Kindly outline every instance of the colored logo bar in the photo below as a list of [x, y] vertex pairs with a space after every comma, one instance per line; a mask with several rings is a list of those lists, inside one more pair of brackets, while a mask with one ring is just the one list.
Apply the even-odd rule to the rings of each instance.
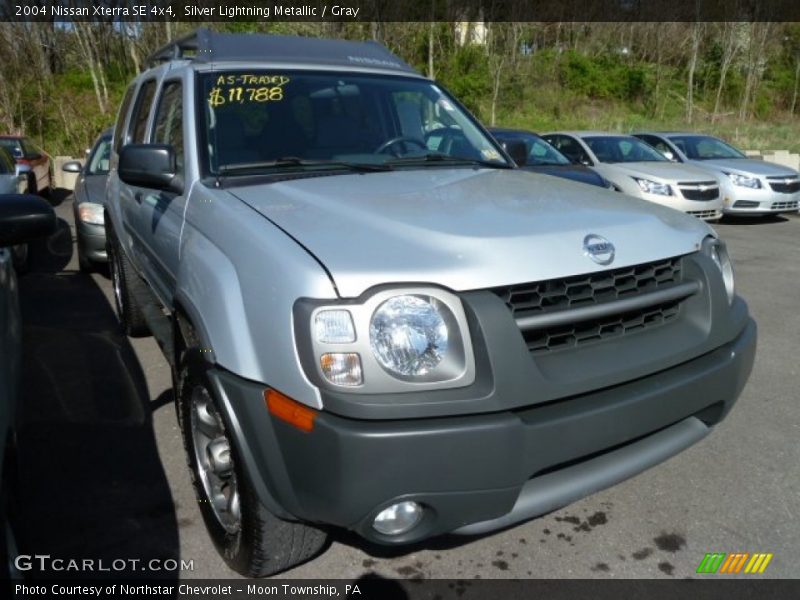
[[769, 563], [773, 557], [773, 553], [706, 553], [696, 571], [697, 573], [706, 574], [737, 574], [741, 573], [748, 574], [759, 574], [764, 573]]

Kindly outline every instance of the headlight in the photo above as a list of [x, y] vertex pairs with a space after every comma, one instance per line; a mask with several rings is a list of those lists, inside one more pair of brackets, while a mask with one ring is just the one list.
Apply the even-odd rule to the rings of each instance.
[[643, 179], [634, 177], [633, 179], [637, 182], [641, 190], [646, 193], [668, 196], [672, 195], [672, 190], [670, 185], [646, 179]]
[[735, 294], [733, 267], [725, 245], [721, 240], [711, 237], [705, 237], [702, 248], [704, 253], [711, 258], [720, 270], [724, 282], [729, 303], [733, 301]]
[[100, 225], [104, 225], [104, 216], [103, 205], [89, 202], [79, 204], [78, 209], [78, 216], [79, 220], [85, 223]]
[[331, 302], [302, 299], [295, 304], [294, 315], [298, 353], [309, 377], [324, 386], [346, 387], [350, 394], [398, 393], [470, 386], [475, 380], [475, 362], [466, 314], [460, 298], [451, 292], [436, 287], [410, 286], [398, 289], [385, 289], [366, 295], [362, 299]]
[[370, 325], [370, 346], [380, 365], [391, 373], [406, 377], [415, 377], [427, 374], [440, 364], [448, 349], [448, 328], [435, 300], [429, 297], [403, 295], [393, 297], [381, 304], [372, 317]]
[[734, 185], [739, 186], [745, 187], [753, 189], [758, 189], [762, 187], [759, 178], [751, 177], [734, 173], [726, 173], [731, 180]]

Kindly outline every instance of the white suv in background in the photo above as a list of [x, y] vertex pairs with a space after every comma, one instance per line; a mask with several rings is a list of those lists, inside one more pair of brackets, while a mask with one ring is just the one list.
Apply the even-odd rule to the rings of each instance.
[[689, 165], [675, 164], [647, 144], [634, 136], [600, 132], [553, 132], [541, 136], [574, 162], [589, 166], [626, 194], [676, 209], [705, 220], [716, 220], [722, 216], [722, 204], [718, 179], [706, 171]]
[[694, 133], [666, 132], [645, 132], [633, 134], [651, 145], [669, 159], [679, 163], [694, 165], [716, 175], [720, 179], [723, 201], [723, 212], [727, 215], [766, 215], [798, 211], [800, 204], [800, 174], [789, 167], [746, 157], [742, 152], [715, 137]]

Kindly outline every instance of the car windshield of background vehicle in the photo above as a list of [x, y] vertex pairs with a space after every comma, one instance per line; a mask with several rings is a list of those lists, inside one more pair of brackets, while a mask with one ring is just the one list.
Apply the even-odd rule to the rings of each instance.
[[87, 174], [92, 175], [104, 175], [108, 174], [111, 151], [111, 139], [107, 138], [100, 141], [94, 150], [89, 160], [87, 171]]
[[23, 153], [22, 148], [19, 140], [13, 139], [0, 139], [0, 144], [12, 153], [15, 158], [23, 158]]
[[703, 136], [679, 136], [669, 138], [689, 159], [698, 160], [725, 159], [740, 159], [747, 158], [744, 154], [722, 141], [713, 137]]
[[598, 136], [583, 139], [600, 162], [607, 163], [634, 162], [668, 162], [667, 158], [650, 146], [637, 138], [621, 136]]
[[207, 171], [213, 175], [233, 175], [280, 171], [347, 170], [357, 167], [367, 170], [467, 165], [509, 168], [509, 164], [495, 145], [462, 109], [434, 84], [429, 81], [395, 77], [274, 71], [210, 72], [202, 76], [200, 88]]

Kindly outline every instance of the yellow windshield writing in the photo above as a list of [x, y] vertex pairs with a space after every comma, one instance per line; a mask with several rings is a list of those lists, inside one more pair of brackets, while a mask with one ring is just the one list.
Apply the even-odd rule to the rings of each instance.
[[239, 74], [235, 75], [220, 75], [215, 82], [215, 86], [209, 92], [208, 101], [210, 106], [217, 107], [230, 103], [239, 104], [254, 102], [260, 103], [269, 102], [278, 102], [284, 99], [283, 86], [290, 81], [289, 77], [282, 75], [254, 74]]

